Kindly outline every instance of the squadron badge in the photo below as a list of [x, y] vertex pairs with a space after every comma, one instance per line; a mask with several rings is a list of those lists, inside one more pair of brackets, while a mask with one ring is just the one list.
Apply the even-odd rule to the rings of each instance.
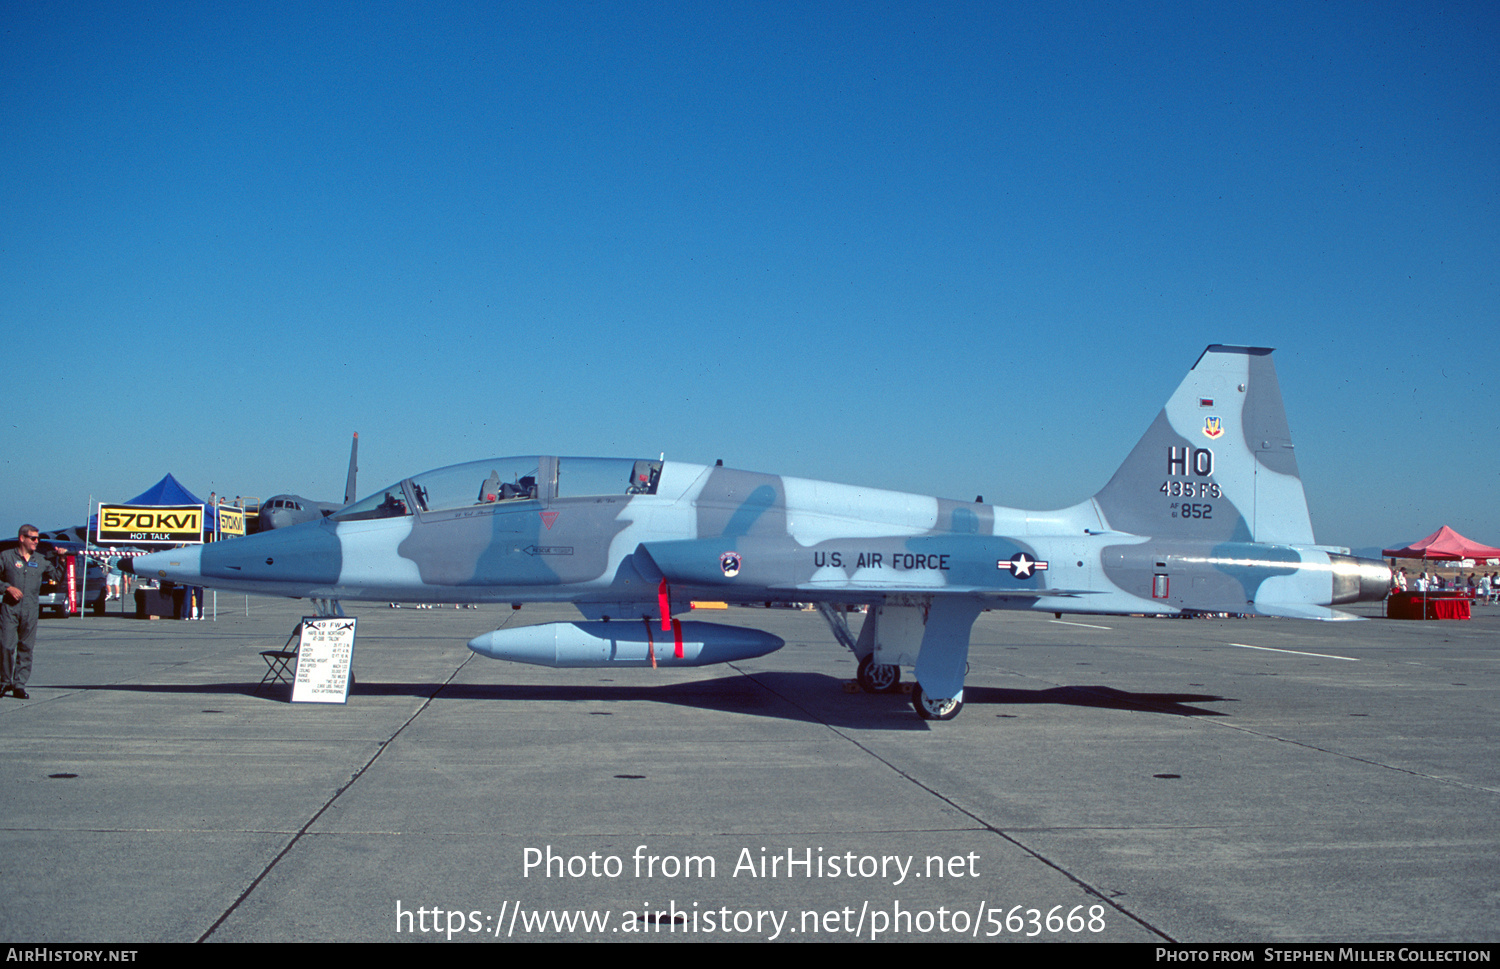
[[720, 558], [721, 569], [726, 577], [733, 577], [737, 575], [741, 567], [741, 556], [736, 552], [730, 551], [722, 554]]

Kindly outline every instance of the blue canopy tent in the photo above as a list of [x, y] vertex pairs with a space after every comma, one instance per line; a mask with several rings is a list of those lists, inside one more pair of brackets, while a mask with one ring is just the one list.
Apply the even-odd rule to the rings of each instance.
[[168, 473], [161, 480], [141, 494], [123, 503], [134, 505], [163, 506], [194, 504], [205, 504], [203, 501], [183, 487], [172, 474]]
[[[142, 493], [120, 504], [150, 506], [159, 506], [204, 505], [206, 509], [204, 524], [205, 537], [212, 535], [216, 538], [217, 518], [205, 502], [183, 487], [171, 473], [167, 473], [162, 479]], [[89, 517], [89, 535], [97, 535], [97, 511]]]

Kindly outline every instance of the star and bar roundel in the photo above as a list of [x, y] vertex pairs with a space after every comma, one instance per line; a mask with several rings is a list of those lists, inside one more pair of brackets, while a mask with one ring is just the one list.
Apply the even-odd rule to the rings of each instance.
[[1046, 571], [1048, 567], [1048, 562], [1044, 560], [1039, 560], [1023, 552], [1019, 552], [1008, 560], [998, 560], [997, 569], [1009, 570], [1013, 577], [1020, 579], [1030, 578], [1038, 571]]

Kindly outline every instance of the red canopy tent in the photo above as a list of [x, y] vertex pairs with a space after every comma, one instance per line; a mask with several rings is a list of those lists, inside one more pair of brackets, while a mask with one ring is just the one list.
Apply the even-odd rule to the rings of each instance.
[[[1473, 542], [1446, 526], [1442, 526], [1438, 531], [1417, 542], [1401, 548], [1383, 550], [1382, 555], [1394, 558], [1411, 558], [1429, 560], [1500, 559], [1500, 549]], [[1425, 590], [1420, 593], [1396, 593], [1387, 599], [1387, 615], [1391, 618], [1422, 619], [1470, 619], [1469, 601], [1462, 592], [1441, 591], [1435, 594]]]
[[1402, 548], [1382, 550], [1382, 555], [1387, 557], [1429, 559], [1479, 559], [1500, 558], [1500, 548], [1487, 546], [1471, 541], [1445, 525], [1432, 535]]

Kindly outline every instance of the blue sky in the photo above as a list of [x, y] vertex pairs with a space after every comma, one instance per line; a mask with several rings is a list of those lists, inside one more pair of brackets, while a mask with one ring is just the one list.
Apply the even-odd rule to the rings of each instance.
[[0, 44], [0, 312], [13, 388], [0, 425], [0, 531], [79, 522], [89, 501], [129, 499], [169, 471], [197, 493], [341, 495], [350, 432], [361, 433], [361, 493], [428, 468], [486, 456], [542, 452], [674, 458], [1039, 508], [1072, 504], [1103, 485], [1207, 343], [1273, 346], [1319, 541], [1358, 547], [1412, 541], [1445, 524], [1500, 545], [1500, 9], [1491, 4], [951, 3], [5, 4]]

